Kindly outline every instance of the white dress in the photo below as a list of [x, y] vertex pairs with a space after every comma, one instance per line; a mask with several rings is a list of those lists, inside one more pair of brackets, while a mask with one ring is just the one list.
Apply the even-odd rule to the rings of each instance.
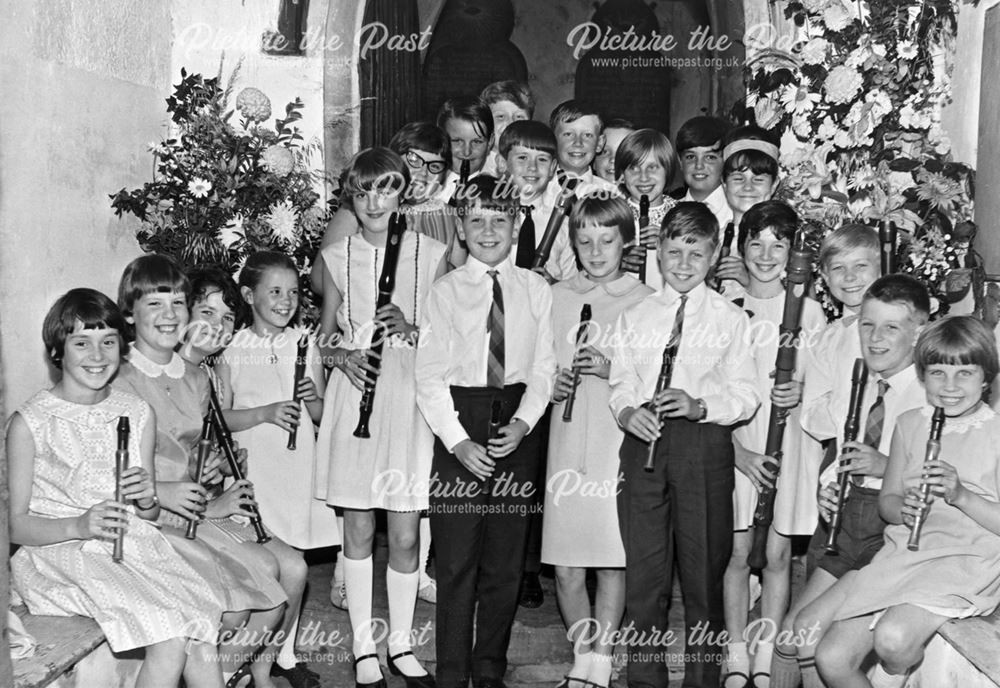
[[[801, 406], [796, 406], [787, 417], [782, 446], [783, 457], [777, 484], [773, 526], [776, 532], [786, 535], [808, 535], [815, 531], [818, 515], [816, 495], [822, 452], [821, 444], [804, 432], [799, 421]], [[747, 311], [751, 321], [752, 354], [757, 368], [757, 383], [762, 402], [753, 417], [734, 429], [733, 435], [747, 450], [764, 454], [771, 411], [770, 391], [774, 383], [772, 375], [780, 339], [779, 330], [784, 308], [784, 292], [772, 298], [760, 299], [746, 294], [741, 305]], [[734, 510], [734, 530], [745, 530], [752, 525], [759, 494], [748, 478], [737, 469], [733, 496]], [[797, 352], [796, 369], [803, 370], [806, 354], [804, 345], [817, 339], [826, 324], [821, 307], [814, 300], [806, 299], [803, 304], [800, 340], [803, 344]]]
[[[416, 348], [398, 336], [385, 341], [369, 425], [371, 438], [354, 438], [362, 394], [337, 367], [329, 377], [317, 445], [317, 496], [334, 506], [352, 509], [383, 509], [400, 512], [427, 510], [434, 435], [416, 406], [415, 373]], [[385, 249], [373, 246], [359, 233], [329, 245], [323, 251], [324, 263], [343, 299], [336, 319], [343, 340], [341, 346], [351, 349], [369, 349], [374, 329], [373, 321]], [[392, 300], [409, 323], [419, 322], [425, 300], [447, 247], [434, 239], [408, 230], [403, 233]]]
[[[179, 637], [188, 637], [214, 643], [224, 604], [205, 579], [181, 557], [155, 525], [137, 516], [132, 506], [128, 507], [128, 532], [123, 539], [123, 562], [112, 562], [113, 543], [102, 540], [72, 540], [44, 546], [22, 546], [11, 559], [12, 584], [33, 614], [62, 616], [79, 615], [95, 618], [116, 653]], [[54, 518], [77, 517], [102, 500], [114, 499], [118, 419], [126, 416], [130, 422], [129, 451], [132, 465], [138, 465], [141, 437], [149, 417], [149, 406], [135, 395], [117, 389], [96, 405], [84, 405], [66, 401], [45, 390], [35, 395], [18, 411], [33, 437], [36, 451], [29, 513], [34, 516]]]
[[[263, 523], [279, 538], [295, 548], [309, 549], [340, 544], [335, 511], [315, 497], [316, 447], [314, 426], [305, 406], [301, 405], [300, 424], [296, 433], [296, 450], [286, 449], [290, 433], [268, 422], [234, 433], [233, 437], [247, 452], [247, 478], [253, 482], [255, 496]], [[300, 330], [289, 328], [275, 337], [261, 337], [249, 328], [239, 331], [222, 355], [222, 361], [229, 366], [234, 409], [254, 408], [294, 398], [294, 371]], [[322, 381], [322, 364], [314, 343], [310, 342], [307, 355], [306, 375], [316, 381]]]

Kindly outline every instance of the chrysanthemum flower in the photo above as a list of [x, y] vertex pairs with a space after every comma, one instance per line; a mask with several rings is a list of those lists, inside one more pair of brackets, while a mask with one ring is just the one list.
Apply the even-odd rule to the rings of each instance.
[[296, 226], [298, 219], [298, 212], [290, 200], [283, 201], [285, 202], [273, 204], [264, 218], [270, 228], [274, 232], [275, 236], [288, 242], [294, 242], [296, 234]]
[[271, 103], [269, 99], [263, 92], [256, 88], [252, 87], [246, 87], [237, 95], [236, 105], [237, 109], [250, 121], [259, 123], [268, 119], [271, 114]]
[[824, 85], [824, 89], [830, 102], [836, 104], [846, 103], [853, 99], [863, 86], [863, 78], [859, 72], [846, 65], [839, 65], [829, 72]]
[[262, 156], [262, 163], [264, 167], [279, 177], [283, 177], [293, 171], [294, 167], [294, 157], [291, 151], [287, 147], [280, 145], [270, 145], [264, 152]]

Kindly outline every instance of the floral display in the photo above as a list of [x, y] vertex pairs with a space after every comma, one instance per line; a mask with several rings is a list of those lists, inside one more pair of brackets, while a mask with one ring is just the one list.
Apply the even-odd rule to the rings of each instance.
[[952, 160], [950, 143], [942, 125], [942, 111], [951, 98], [951, 78], [958, 9], [958, 0], [901, 0], [896, 2], [825, 0], [794, 0], [785, 4], [786, 14], [797, 26], [797, 38], [792, 52], [765, 51], [750, 60], [747, 71], [748, 94], [742, 115], [781, 137], [782, 198], [794, 204], [803, 216], [831, 228], [850, 221], [873, 225], [891, 221], [899, 229], [899, 268], [920, 277], [943, 303], [953, 298], [947, 279], [951, 271], [976, 267], [978, 259], [970, 245], [976, 229], [972, 223], [975, 172], [967, 165]]
[[239, 124], [230, 123], [235, 112], [226, 109], [236, 70], [227, 89], [220, 88], [219, 79], [181, 71], [181, 81], [166, 102], [172, 122], [170, 137], [149, 145], [154, 157], [154, 180], [133, 191], [122, 189], [110, 197], [117, 216], [127, 212], [142, 221], [137, 236], [144, 251], [168, 254], [186, 266], [217, 265], [235, 274], [251, 252], [265, 249], [283, 251], [292, 257], [303, 276], [307, 276], [330, 214], [320, 197], [324, 177], [307, 166], [311, 155], [318, 152], [319, 143], [304, 145], [295, 123], [301, 116], [302, 103], [298, 99], [286, 106], [284, 119], [275, 119], [273, 128], [263, 125], [272, 113], [271, 101], [261, 90], [247, 87], [236, 96], [236, 110], [241, 116]]

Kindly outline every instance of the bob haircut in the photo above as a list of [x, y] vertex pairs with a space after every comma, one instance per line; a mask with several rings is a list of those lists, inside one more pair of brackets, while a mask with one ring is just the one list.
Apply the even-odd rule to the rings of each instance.
[[919, 378], [923, 380], [927, 367], [934, 364], [955, 365], [978, 365], [983, 369], [987, 391], [997, 375], [1000, 368], [996, 340], [991, 330], [978, 318], [965, 315], [946, 316], [927, 326], [918, 337], [914, 351], [914, 363]]
[[[730, 155], [725, 159], [723, 167], [723, 179], [735, 172], [750, 170], [752, 174], [757, 175], [767, 174], [776, 180], [779, 173], [778, 161], [769, 154], [759, 150], [749, 149], [744, 149]], [[726, 147], [738, 141], [760, 141], [777, 146], [772, 136], [766, 131], [756, 126], [748, 125], [732, 129], [723, 140], [723, 154]]]
[[78, 323], [82, 324], [82, 329], [87, 330], [109, 329], [118, 331], [119, 337], [119, 356], [124, 359], [128, 352], [128, 346], [126, 338], [127, 325], [121, 312], [114, 302], [103, 293], [89, 288], [77, 288], [68, 292], [55, 301], [43, 321], [42, 336], [48, 359], [57, 369], [62, 369], [66, 340], [76, 329]]
[[513, 216], [517, 214], [520, 208], [520, 201], [516, 190], [511, 184], [502, 182], [490, 175], [480, 175], [471, 179], [456, 197], [456, 209], [459, 216], [463, 217], [470, 213], [478, 207], [484, 210], [490, 210]]
[[125, 318], [133, 316], [135, 302], [143, 296], [155, 292], [168, 293], [175, 292], [182, 293], [186, 296], [190, 294], [190, 283], [186, 275], [170, 257], [160, 254], [148, 254], [133, 260], [124, 270], [118, 289], [118, 307]]
[[197, 267], [188, 272], [191, 288], [188, 300], [189, 309], [193, 309], [198, 304], [205, 300], [213, 293], [220, 293], [223, 303], [233, 311], [236, 329], [244, 326], [246, 314], [243, 300], [240, 295], [238, 286], [229, 274], [220, 268], [211, 267]]
[[575, 203], [569, 216], [569, 237], [571, 242], [575, 241], [577, 232], [581, 228], [590, 225], [617, 227], [625, 244], [629, 244], [635, 239], [636, 231], [635, 219], [630, 206], [625, 199], [617, 196], [611, 197], [605, 197], [601, 195], [588, 195], [582, 197]]
[[406, 123], [395, 133], [387, 146], [401, 157], [412, 150], [419, 150], [441, 156], [448, 166], [451, 161], [450, 141], [441, 128], [429, 121], [420, 121]]
[[745, 213], [740, 223], [738, 244], [742, 251], [748, 241], [758, 236], [766, 230], [770, 229], [779, 240], [785, 240], [792, 246], [799, 223], [798, 214], [787, 204], [781, 201], [769, 200], [755, 205]]
[[543, 123], [531, 120], [519, 120], [509, 124], [500, 138], [498, 149], [504, 159], [515, 145], [519, 145], [529, 149], [540, 151], [555, 156], [557, 149], [556, 139], [551, 129]]
[[508, 101], [527, 113], [530, 120], [533, 116], [536, 103], [528, 85], [522, 82], [513, 80], [504, 80], [491, 83], [484, 88], [480, 95], [481, 99], [488, 107], [502, 101]]
[[374, 189], [387, 193], [403, 194], [410, 181], [409, 170], [405, 162], [399, 154], [385, 147], [375, 147], [360, 151], [352, 158], [344, 181], [341, 202], [350, 209], [354, 209], [353, 202], [355, 194], [365, 194]]
[[665, 170], [667, 184], [669, 185], [674, 176], [677, 166], [677, 159], [674, 149], [667, 136], [658, 131], [649, 128], [645, 128], [634, 131], [626, 136], [620, 143], [615, 155], [615, 177], [620, 179], [628, 168], [635, 164], [640, 164], [647, 156], [652, 155]]
[[488, 106], [480, 97], [461, 97], [448, 100], [440, 108], [437, 118], [437, 124], [442, 131], [446, 131], [446, 123], [452, 119], [459, 119], [470, 123], [479, 135], [488, 140], [492, 138], [495, 130], [491, 111]]
[[829, 267], [829, 262], [839, 255], [857, 249], [867, 249], [875, 254], [874, 260], [878, 260], [881, 248], [877, 231], [870, 226], [854, 223], [847, 223], [827, 235], [822, 241], [818, 258], [821, 269], [825, 270]]
[[687, 201], [678, 203], [666, 213], [661, 224], [660, 242], [670, 239], [679, 239], [689, 244], [699, 240], [708, 240], [713, 249], [718, 246], [719, 240], [718, 234], [719, 230], [718, 220], [705, 204], [693, 201]]

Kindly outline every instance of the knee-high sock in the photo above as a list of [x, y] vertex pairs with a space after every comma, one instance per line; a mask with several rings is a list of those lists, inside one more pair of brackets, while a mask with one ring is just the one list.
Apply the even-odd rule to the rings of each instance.
[[771, 666], [773, 662], [774, 644], [770, 642], [764, 642], [762, 641], [757, 644], [752, 663], [752, 675], [763, 674], [754, 680], [754, 688], [770, 688], [769, 676], [771, 671]]
[[[376, 652], [372, 626], [373, 570], [373, 558], [369, 556], [364, 559], [357, 560], [344, 557], [344, 579], [347, 590], [347, 604], [352, 630], [353, 651], [356, 658]], [[381, 676], [378, 659], [372, 658], [358, 664], [356, 668], [358, 683], [371, 683], [377, 681]]]
[[799, 660], [799, 666], [801, 674], [803, 688], [826, 688], [824, 683], [820, 677], [815, 662], [815, 658], [811, 657]]
[[[389, 655], [393, 656], [411, 649], [411, 637], [414, 613], [420, 577], [419, 572], [405, 573], [396, 572], [390, 565], [386, 572], [390, 632], [388, 642]], [[427, 674], [413, 655], [408, 655], [393, 661], [405, 675], [416, 676]]]
[[894, 675], [887, 673], [880, 662], [873, 669], [869, 677], [872, 688], [902, 688], [906, 681], [908, 674]]
[[797, 657], [794, 651], [790, 654], [786, 654], [779, 648], [775, 648], [772, 660], [770, 672], [771, 676], [770, 681], [770, 688], [798, 688], [800, 681], [800, 672]]
[[429, 561], [431, 538], [430, 522], [428, 516], [422, 516], [419, 521], [419, 542], [418, 569], [420, 577], [420, 587], [425, 586], [430, 579], [427, 569]]

